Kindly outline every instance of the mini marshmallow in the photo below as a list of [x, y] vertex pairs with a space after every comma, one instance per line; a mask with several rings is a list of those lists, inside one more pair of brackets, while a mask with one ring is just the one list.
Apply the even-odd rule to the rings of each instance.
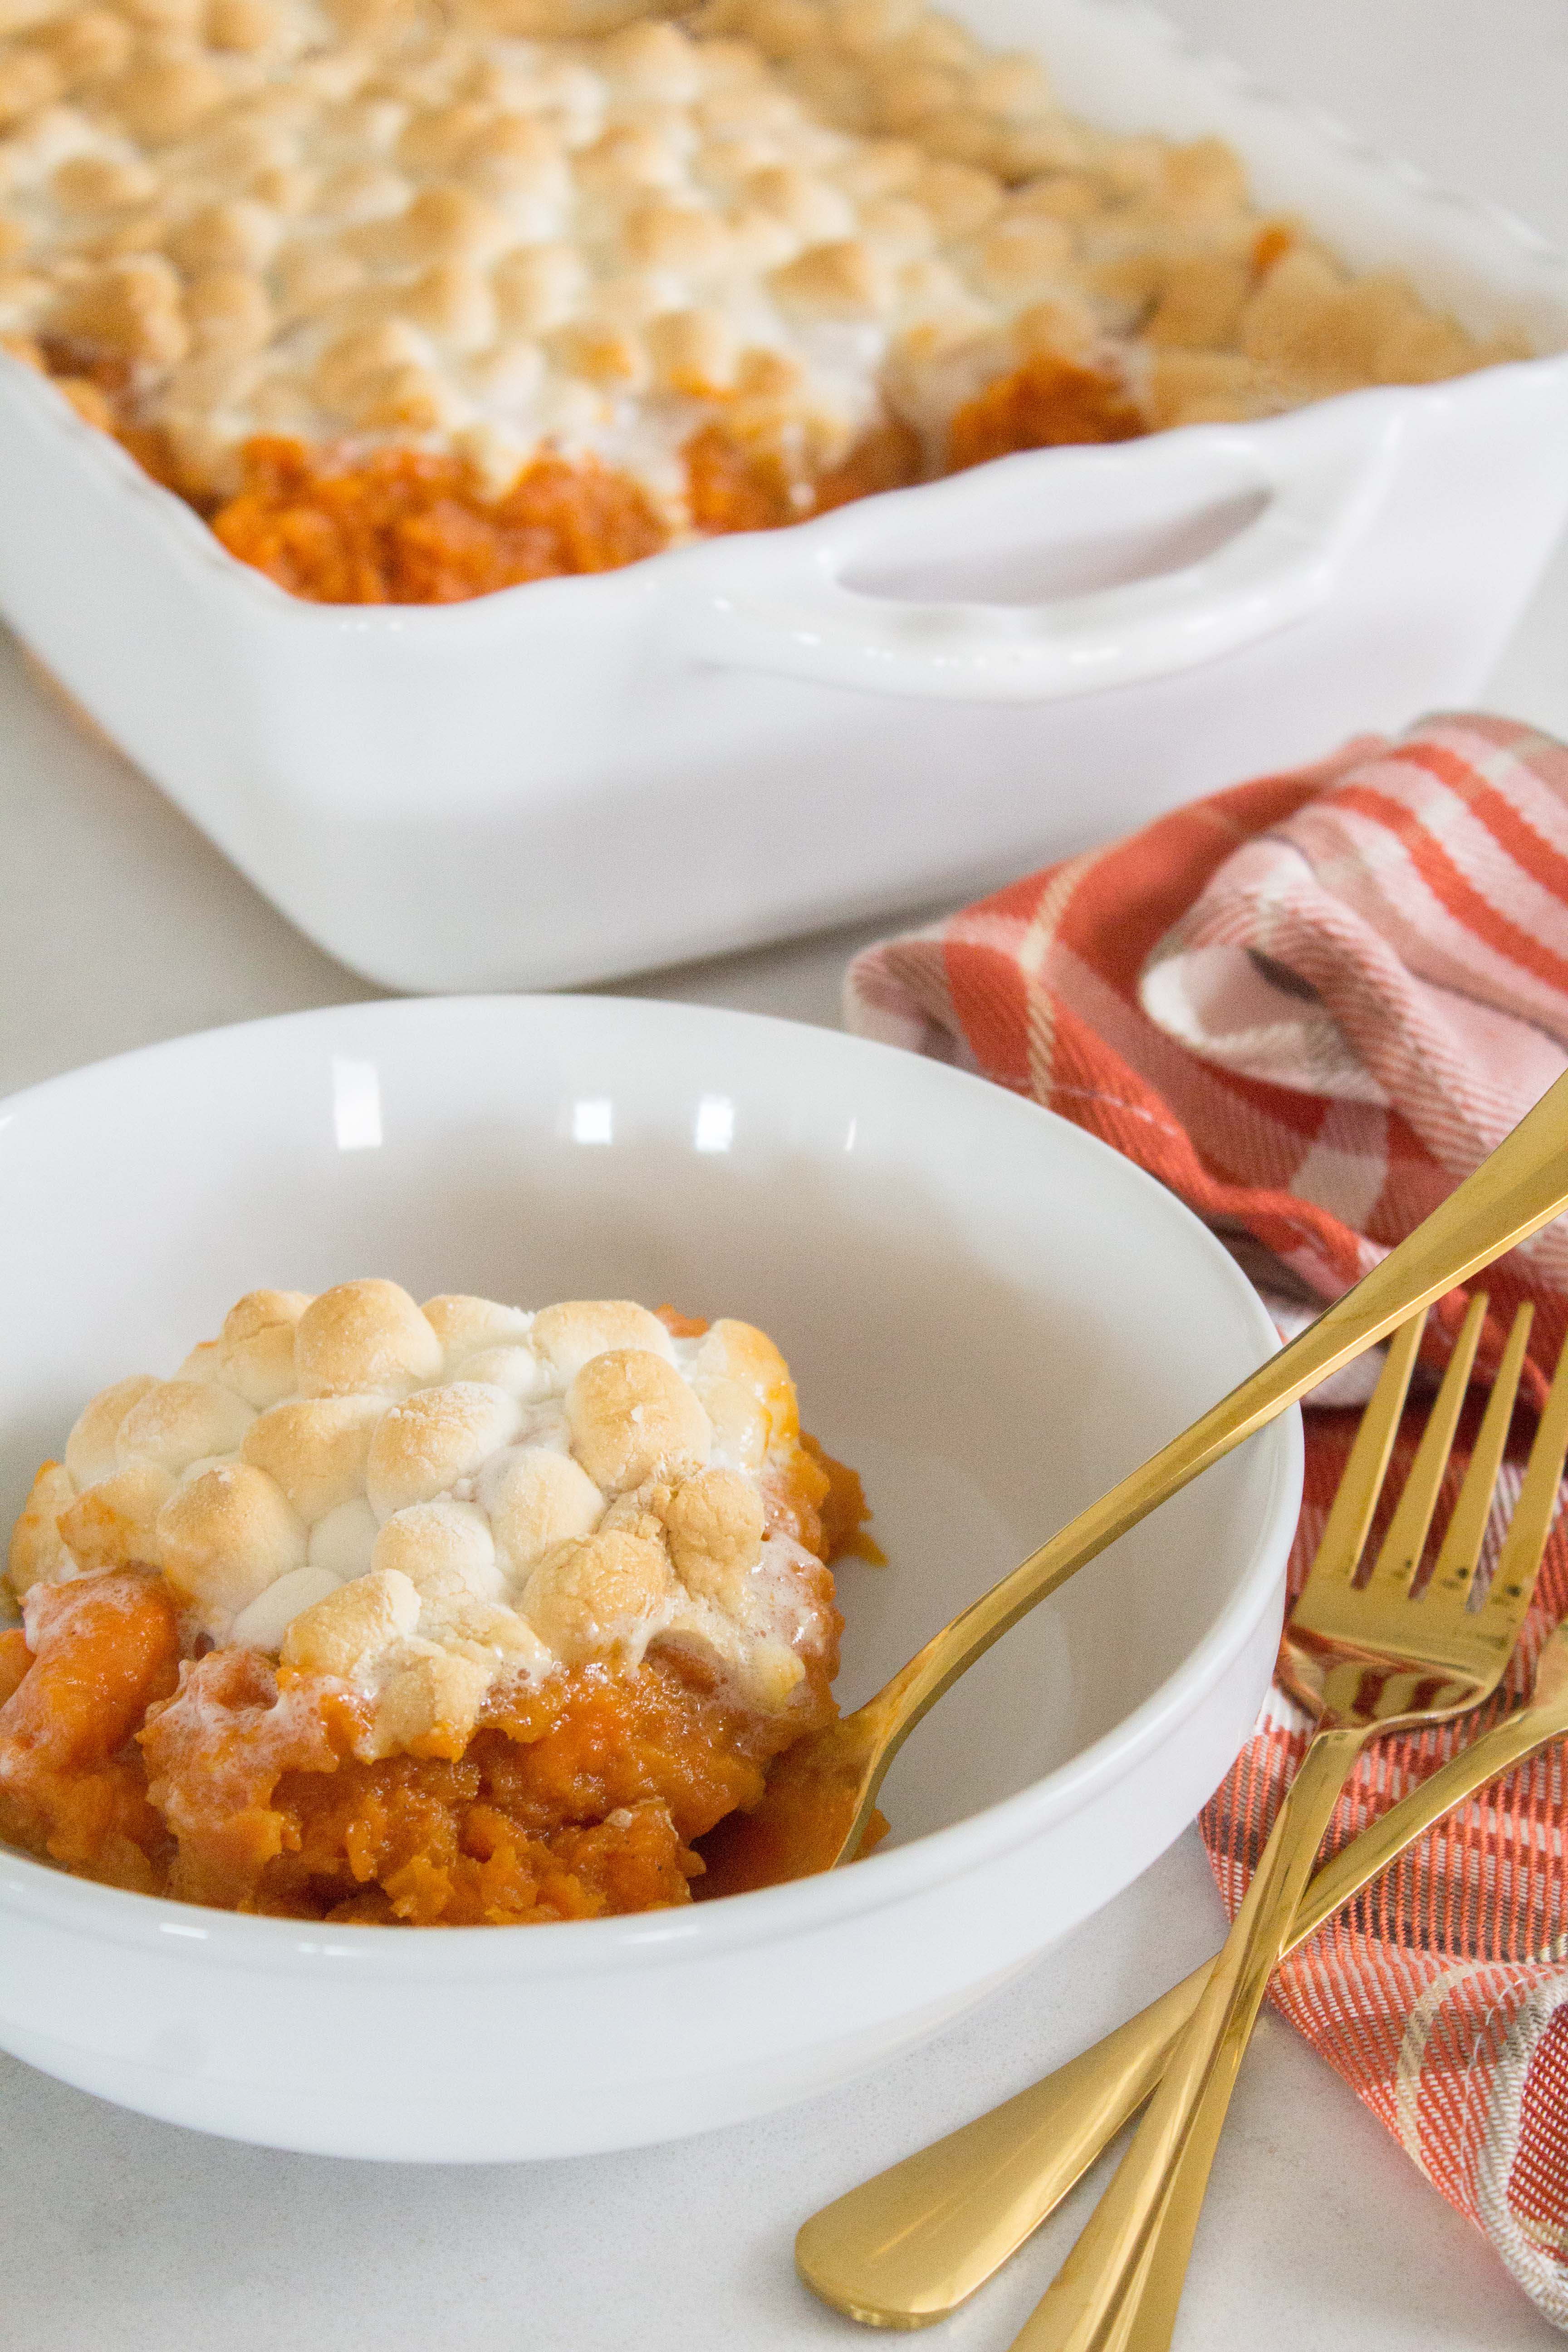
[[68, 1471], [60, 1464], [49, 1463], [40, 1467], [28, 1500], [12, 1532], [7, 1562], [7, 1581], [18, 1600], [36, 1583], [63, 1581], [74, 1572], [75, 1562], [59, 1531], [58, 1518], [75, 1498], [75, 1488]]
[[755, 1484], [732, 1469], [710, 1468], [675, 1488], [662, 1512], [676, 1574], [695, 1596], [712, 1601], [718, 1607], [734, 1610], [749, 1575], [762, 1559], [765, 1513]]
[[241, 1447], [242, 1459], [270, 1474], [308, 1528], [342, 1506], [365, 1494], [367, 1459], [373, 1435], [388, 1411], [389, 1399], [375, 1392], [280, 1402], [263, 1412], [246, 1432]]
[[519, 1668], [531, 1677], [542, 1677], [555, 1669], [555, 1657], [521, 1614], [505, 1605], [461, 1593], [433, 1600], [425, 1595], [419, 1622], [420, 1633], [494, 1671], [500, 1666]]
[[768, 1412], [772, 1441], [793, 1440], [798, 1436], [798, 1412], [794, 1385], [784, 1359], [770, 1338], [753, 1326], [729, 1318], [715, 1321], [700, 1343], [689, 1370], [694, 1384], [710, 1378], [728, 1378], [748, 1391]]
[[521, 1445], [502, 1454], [487, 1468], [482, 1492], [496, 1540], [515, 1576], [524, 1576], [560, 1544], [593, 1532], [604, 1512], [604, 1498], [597, 1485], [574, 1458], [536, 1446]]
[[487, 1664], [436, 1643], [414, 1636], [402, 1642], [384, 1662], [371, 1739], [361, 1751], [371, 1759], [398, 1752], [456, 1758], [462, 1754], [475, 1727], [479, 1708], [489, 1685], [493, 1671]]
[[291, 1621], [281, 1644], [282, 1664], [349, 1680], [389, 1645], [414, 1633], [420, 1613], [419, 1593], [407, 1578], [395, 1571], [374, 1571], [336, 1588]]
[[226, 1317], [217, 1346], [218, 1378], [258, 1411], [294, 1392], [296, 1382], [294, 1350], [296, 1327], [311, 1300], [307, 1293], [256, 1291], [238, 1302]]
[[596, 1484], [616, 1493], [634, 1488], [657, 1475], [673, 1479], [702, 1467], [711, 1448], [712, 1430], [707, 1413], [682, 1376], [660, 1357], [644, 1349], [611, 1349], [590, 1360], [576, 1375], [567, 1393], [566, 1409], [575, 1454]]
[[367, 1501], [358, 1496], [327, 1514], [310, 1531], [307, 1558], [311, 1566], [323, 1568], [342, 1581], [362, 1575], [370, 1570], [380, 1527]]
[[235, 1617], [229, 1638], [237, 1644], [268, 1652], [278, 1652], [294, 1618], [340, 1588], [338, 1580], [324, 1569], [309, 1565], [289, 1571], [273, 1582]]
[[222, 1342], [236, 1347], [269, 1330], [296, 1328], [306, 1309], [312, 1304], [312, 1295], [301, 1292], [260, 1289], [246, 1294], [226, 1315], [221, 1331]]
[[784, 1641], [765, 1638], [752, 1648], [747, 1663], [747, 1679], [752, 1702], [767, 1712], [779, 1712], [784, 1707], [804, 1678], [805, 1669], [801, 1657]]
[[506, 1579], [497, 1558], [497, 1542], [489, 1517], [473, 1505], [443, 1497], [409, 1506], [388, 1517], [376, 1537], [370, 1565], [377, 1571], [397, 1570], [425, 1596], [458, 1594], [492, 1601], [505, 1590]]
[[58, 1515], [58, 1528], [77, 1567], [83, 1570], [135, 1564], [162, 1565], [162, 1544], [157, 1524], [163, 1506], [176, 1490], [172, 1475], [157, 1465], [142, 1462], [87, 1487]]
[[595, 1356], [612, 1349], [636, 1349], [660, 1355], [673, 1363], [674, 1350], [669, 1333], [655, 1315], [630, 1301], [567, 1302], [542, 1309], [535, 1318], [531, 1338], [534, 1348], [554, 1372], [559, 1391], [567, 1390], [579, 1370]]
[[439, 1376], [443, 1349], [436, 1333], [407, 1292], [385, 1280], [359, 1280], [338, 1286], [317, 1297], [300, 1318], [295, 1335], [295, 1361], [300, 1394], [333, 1395], [376, 1388], [396, 1392]]
[[397, 1509], [448, 1491], [460, 1480], [471, 1476], [498, 1448], [507, 1444], [521, 1424], [521, 1412], [515, 1398], [500, 1389], [464, 1381], [422, 1390], [384, 1413], [375, 1427], [366, 1462], [366, 1495], [378, 1518], [384, 1522]]
[[772, 1430], [771, 1415], [751, 1390], [725, 1375], [703, 1375], [694, 1372], [690, 1385], [708, 1413], [713, 1429], [713, 1454], [736, 1466], [751, 1470], [758, 1469], [766, 1456]]
[[112, 1475], [119, 1465], [116, 1446], [118, 1433], [131, 1409], [158, 1384], [153, 1375], [136, 1374], [111, 1385], [92, 1398], [71, 1430], [65, 1450], [65, 1465], [78, 1489], [87, 1487]]
[[444, 1294], [425, 1302], [422, 1311], [443, 1347], [447, 1374], [453, 1375], [463, 1360], [481, 1350], [526, 1346], [535, 1318], [524, 1310], [465, 1294]]
[[621, 1650], [636, 1657], [671, 1597], [672, 1574], [668, 1556], [659, 1546], [626, 1533], [599, 1533], [563, 1546], [531, 1575], [522, 1596], [523, 1615], [552, 1649], [570, 1665]]
[[175, 1491], [158, 1514], [155, 1531], [163, 1574], [182, 1598], [212, 1612], [238, 1612], [260, 1595], [278, 1577], [306, 1564], [306, 1530], [274, 1481], [263, 1472], [242, 1462], [210, 1470]]
[[227, 1390], [208, 1381], [173, 1381], [155, 1384], [139, 1399], [123, 1419], [115, 1441], [116, 1462], [122, 1470], [147, 1463], [176, 1475], [195, 1460], [237, 1451], [255, 1417], [253, 1410]]
[[464, 1379], [500, 1388], [523, 1402], [528, 1403], [548, 1393], [552, 1376], [531, 1348], [521, 1345], [503, 1345], [482, 1349], [459, 1360], [453, 1371]]

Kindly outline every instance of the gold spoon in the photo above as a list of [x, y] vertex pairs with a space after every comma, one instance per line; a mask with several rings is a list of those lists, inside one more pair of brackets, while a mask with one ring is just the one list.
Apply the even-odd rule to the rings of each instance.
[[1446, 1202], [1294, 1340], [951, 1621], [864, 1706], [798, 1742], [780, 1759], [754, 1811], [731, 1815], [703, 1841], [706, 1897], [735, 1894], [826, 1871], [857, 1855], [889, 1766], [911, 1730], [947, 1689], [1016, 1622], [1129, 1529], [1340, 1367], [1568, 1209], [1568, 1077], [1566, 1074]]

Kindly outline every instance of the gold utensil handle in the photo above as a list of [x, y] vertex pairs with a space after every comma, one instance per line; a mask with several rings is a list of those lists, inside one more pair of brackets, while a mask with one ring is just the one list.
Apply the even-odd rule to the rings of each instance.
[[1285, 1796], [1244, 1902], [1188, 2026], [1109, 2188], [1058, 2274], [1016, 2339], [1015, 2352], [1101, 2352], [1111, 2342], [1130, 2352], [1158, 2352], [1162, 2326], [1167, 2337], [1219, 2128], [1269, 1977], [1282, 1954], [1320, 1843], [1369, 1731], [1341, 1727], [1318, 1732]]
[[1468, 1179], [1359, 1283], [1208, 1412], [1043, 1545], [935, 1635], [880, 1695], [888, 1706], [879, 1769], [865, 1794], [847, 1851], [851, 1852], [888, 1763], [908, 1733], [949, 1686], [1018, 1620], [1100, 1551], [1338, 1368], [1568, 1208], [1568, 1076], [1563, 1076]]
[[865, 2326], [902, 2329], [921, 2328], [950, 2315], [1001, 2267], [1060, 2201], [1153, 2090], [1213, 1969], [1210, 1961], [1119, 2030], [1013, 2098], [859, 2186], [808, 2219], [796, 2236], [795, 2259], [803, 2280], [826, 2302]]
[[[1050, 2075], [836, 2200], [805, 2223], [796, 2241], [796, 2261], [805, 2283], [837, 2308], [868, 2325], [909, 2329], [942, 2319], [974, 2294], [1042, 2223], [1149, 2096], [1214, 1970], [1209, 1960], [1138, 2015]], [[1547, 1645], [1532, 1699], [1457, 1752], [1390, 1808], [1314, 1875], [1293, 1921], [1286, 1950], [1293, 1950], [1444, 1815], [1568, 1729], [1568, 1633], [1566, 1629]]]

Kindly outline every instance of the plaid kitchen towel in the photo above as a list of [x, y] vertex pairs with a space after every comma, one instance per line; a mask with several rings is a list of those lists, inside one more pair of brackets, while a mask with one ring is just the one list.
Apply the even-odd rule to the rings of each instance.
[[[1029, 877], [939, 925], [870, 949], [850, 967], [845, 1001], [850, 1028], [952, 1061], [1029, 1096], [1110, 1142], [1179, 1193], [1279, 1292], [1286, 1324], [1346, 1287], [1465, 1176], [1568, 1065], [1568, 748], [1518, 723], [1458, 713], [1428, 720], [1398, 742], [1361, 739], [1315, 768], [1252, 782], [1176, 812], [1125, 841]], [[1568, 2329], [1568, 1869], [1563, 1755], [1552, 1748], [1450, 1816], [1288, 1962], [1275, 1981], [1277, 2003], [1382, 2118], [1443, 2194], [1478, 2223], [1544, 2314]], [[1519, 1654], [1489, 1709], [1457, 1727], [1376, 1742], [1346, 1790], [1330, 1842], [1342, 1843], [1531, 1685], [1541, 1641], [1568, 1608], [1568, 1525], [1559, 1523]], [[1274, 1690], [1253, 1738], [1201, 1820], [1222, 1895], [1233, 1914], [1308, 1734], [1300, 1711]], [[1488, 1270], [1492, 1349], [1521, 1298], [1536, 1302], [1531, 1353], [1539, 1386], [1568, 1329], [1568, 1219]], [[1313, 1549], [1354, 1428], [1354, 1414], [1321, 1403], [1309, 1414], [1306, 1491], [1290, 1573], [1294, 1591]], [[1464, 1309], [1458, 1294], [1434, 1314], [1438, 1350]], [[1517, 1465], [1499, 1499], [1500, 1526], [1517, 1489]]]

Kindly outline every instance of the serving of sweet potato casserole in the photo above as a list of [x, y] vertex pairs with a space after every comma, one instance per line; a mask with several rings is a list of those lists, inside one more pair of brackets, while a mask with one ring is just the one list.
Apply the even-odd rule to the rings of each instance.
[[619, 1300], [563, 1303], [531, 1313], [464, 1295], [416, 1302], [391, 1281], [353, 1281], [319, 1295], [252, 1292], [169, 1381], [135, 1375], [93, 1398], [37, 1482], [12, 1537], [7, 1577], [24, 1623], [0, 1634], [0, 1836], [86, 1877], [228, 1909], [373, 1924], [527, 1924], [684, 1904], [703, 1867], [692, 1842], [761, 1792], [767, 1760], [831, 1716], [840, 1622], [828, 1560], [865, 1541], [859, 1481], [801, 1434], [789, 1370], [763, 1333], [733, 1319], [706, 1325]]
[[540, 577], [612, 569], [696, 535], [774, 526], [1025, 447], [1124, 439], [1173, 425], [1262, 416], [1356, 385], [1430, 381], [1516, 354], [1435, 314], [1393, 273], [1352, 278], [1297, 221], [1260, 216], [1227, 147], [1106, 133], [1064, 113], [1033, 58], [994, 54], [918, 0], [706, 0], [693, 16], [594, 30], [568, 0], [117, 0], [113, 6], [0, 1], [0, 338], [209, 518], [223, 544], [295, 593], [331, 602], [447, 602]]

